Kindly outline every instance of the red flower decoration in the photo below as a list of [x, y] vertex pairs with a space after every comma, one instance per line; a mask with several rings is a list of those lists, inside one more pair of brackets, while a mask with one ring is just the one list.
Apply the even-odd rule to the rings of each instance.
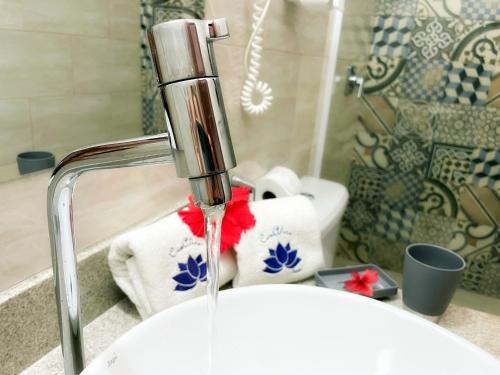
[[[248, 203], [250, 189], [243, 187], [232, 188], [232, 199], [226, 205], [226, 211], [223, 219], [221, 233], [221, 254], [239, 242], [242, 233], [254, 227], [256, 222], [254, 215], [251, 212]], [[188, 225], [194, 236], [202, 238], [205, 236], [204, 216], [201, 209], [195, 205], [192, 196], [189, 196], [189, 203], [188, 207], [177, 212], [184, 223]]]
[[345, 289], [351, 292], [371, 297], [373, 296], [373, 291], [372, 284], [375, 284], [378, 280], [378, 272], [370, 269], [366, 269], [361, 275], [356, 271], [351, 273], [352, 278], [344, 282], [344, 289]]

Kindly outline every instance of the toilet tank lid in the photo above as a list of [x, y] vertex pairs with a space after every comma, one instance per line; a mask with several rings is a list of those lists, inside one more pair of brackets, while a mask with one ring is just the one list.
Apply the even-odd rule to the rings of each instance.
[[301, 179], [302, 185], [302, 193], [307, 196], [310, 196], [311, 201], [317, 212], [322, 234], [327, 231], [341, 219], [348, 201], [348, 191], [342, 184], [335, 182], [309, 176], [305, 176]]

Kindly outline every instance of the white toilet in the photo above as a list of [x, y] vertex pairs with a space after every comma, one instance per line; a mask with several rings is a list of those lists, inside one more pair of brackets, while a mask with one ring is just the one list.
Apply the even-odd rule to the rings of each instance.
[[344, 185], [334, 182], [308, 176], [304, 176], [301, 180], [302, 186], [301, 193], [310, 198], [317, 212], [320, 225], [324, 258], [325, 262], [328, 267], [333, 265], [335, 250], [337, 243], [342, 216], [345, 211], [348, 201], [348, 191]]

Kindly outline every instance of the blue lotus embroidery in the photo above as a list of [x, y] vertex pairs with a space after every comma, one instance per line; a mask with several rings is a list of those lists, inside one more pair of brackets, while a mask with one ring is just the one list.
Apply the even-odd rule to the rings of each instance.
[[206, 262], [203, 262], [202, 256], [198, 255], [195, 259], [190, 255], [186, 263], [179, 262], [178, 265], [180, 272], [172, 278], [177, 282], [175, 289], [177, 291], [186, 291], [191, 289], [195, 287], [198, 282], [203, 282], [207, 280], [207, 266]]
[[264, 260], [266, 267], [263, 271], [269, 273], [273, 274], [278, 273], [285, 267], [291, 269], [295, 268], [301, 261], [301, 258], [297, 256], [297, 250], [292, 250], [289, 242], [285, 247], [279, 242], [276, 249], [269, 249], [270, 257]]

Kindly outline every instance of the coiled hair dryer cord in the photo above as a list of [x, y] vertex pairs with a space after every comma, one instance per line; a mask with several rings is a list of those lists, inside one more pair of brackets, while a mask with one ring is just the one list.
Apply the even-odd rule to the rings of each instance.
[[[272, 89], [269, 84], [258, 79], [262, 56], [263, 29], [262, 24], [270, 6], [271, 0], [256, 0], [253, 6], [252, 25], [252, 33], [245, 51], [244, 65], [246, 76], [241, 93], [241, 105], [246, 112], [253, 115], [259, 115], [265, 112], [271, 107], [273, 99], [272, 93]], [[253, 101], [260, 99], [260, 102], [256, 103]], [[260, 94], [255, 98], [255, 93]]]

